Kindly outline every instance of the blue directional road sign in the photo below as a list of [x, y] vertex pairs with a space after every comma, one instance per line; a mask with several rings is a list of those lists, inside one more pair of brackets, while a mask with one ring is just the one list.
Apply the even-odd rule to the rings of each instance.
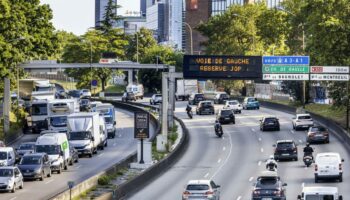
[[97, 80], [93, 80], [92, 79], [91, 84], [93, 87], [97, 87], [98, 83], [98, 81]]
[[309, 56], [263, 56], [262, 64], [265, 65], [278, 65], [276, 64], [283, 65], [309, 65], [310, 63], [310, 61]]

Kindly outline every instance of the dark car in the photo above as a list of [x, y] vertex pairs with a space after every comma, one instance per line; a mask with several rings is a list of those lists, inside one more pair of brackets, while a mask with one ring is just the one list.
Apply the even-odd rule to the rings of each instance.
[[252, 186], [254, 187], [252, 193], [252, 200], [266, 200], [286, 200], [286, 188], [287, 184], [282, 182], [277, 174], [277, 172], [271, 171], [263, 171], [259, 177], [258, 175], [257, 182]]
[[262, 131], [269, 130], [273, 130], [280, 131], [280, 128], [279, 119], [275, 117], [263, 117], [260, 121], [260, 130]]
[[221, 94], [217, 94], [214, 98], [214, 104], [225, 104], [226, 101], [230, 99], [228, 94], [224, 93], [219, 93]]
[[60, 91], [56, 91], [55, 96], [56, 99], [67, 99], [68, 98], [68, 94], [63, 90], [58, 90]]
[[72, 98], [80, 98], [80, 90], [70, 90], [68, 93], [68, 95]]
[[307, 133], [307, 142], [311, 143], [316, 142], [329, 143], [329, 133], [328, 129], [322, 126], [314, 126], [310, 127]]
[[70, 149], [70, 154], [69, 165], [73, 165], [74, 163], [78, 163], [79, 161], [79, 154], [78, 152], [73, 146], [69, 145]]
[[35, 153], [33, 154], [27, 154], [23, 156], [18, 166], [25, 180], [26, 179], [40, 179], [41, 181], [46, 177], [44, 176], [50, 177], [51, 175], [51, 165], [47, 154], [45, 153]]
[[281, 140], [277, 141], [276, 145], [274, 145], [275, 149], [274, 154], [274, 159], [277, 160], [293, 160], [297, 161], [298, 159], [298, 155], [297, 146], [293, 140]]
[[205, 100], [204, 95], [205, 94], [198, 93], [194, 93], [196, 94], [191, 94], [189, 98], [189, 104], [192, 105], [197, 105], [200, 101], [204, 101]]
[[200, 101], [196, 109], [196, 113], [197, 115], [208, 114], [214, 114], [214, 107], [211, 101]]
[[17, 149], [16, 147], [16, 151], [19, 156], [20, 157], [21, 157], [26, 154], [34, 153], [35, 147], [35, 142], [23, 142], [25, 143], [21, 143]]
[[124, 92], [123, 96], [122, 97], [122, 102], [132, 101], [136, 101], [136, 98], [134, 93], [132, 92]]
[[233, 110], [229, 109], [223, 109], [219, 111], [217, 117], [217, 121], [218, 119], [219, 123], [223, 124], [224, 123], [231, 123], [235, 124], [235, 118]]
[[81, 99], [80, 102], [80, 111], [85, 112], [83, 111], [88, 112], [90, 111], [90, 100], [88, 99]]

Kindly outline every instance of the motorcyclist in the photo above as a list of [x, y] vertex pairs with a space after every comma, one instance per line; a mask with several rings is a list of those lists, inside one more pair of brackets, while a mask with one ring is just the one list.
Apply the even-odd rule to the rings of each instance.
[[188, 113], [192, 111], [192, 108], [188, 103], [186, 107], [186, 112]]
[[305, 146], [303, 150], [304, 154], [304, 157], [309, 156], [311, 156], [313, 160], [313, 151], [314, 153], [312, 146], [311, 148], [309, 142], [308, 144], [307, 142], [306, 147]]
[[275, 169], [276, 171], [277, 167], [277, 163], [276, 160], [275, 160], [273, 155], [272, 154], [266, 162], [266, 169]]
[[218, 133], [218, 131], [221, 131], [222, 133], [222, 127], [218, 120], [216, 120], [215, 123], [214, 128], [216, 133]]

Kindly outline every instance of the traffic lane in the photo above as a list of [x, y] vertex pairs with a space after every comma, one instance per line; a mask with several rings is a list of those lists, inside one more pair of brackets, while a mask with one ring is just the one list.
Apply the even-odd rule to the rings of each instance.
[[[230, 146], [227, 137], [219, 138], [215, 135], [214, 130], [201, 125], [214, 121], [212, 116], [202, 116], [199, 118], [204, 118], [208, 121], [201, 124], [196, 123], [196, 119], [190, 120], [186, 118], [186, 113], [177, 113], [177, 117], [183, 118], [184, 124], [193, 127], [189, 129], [190, 133], [190, 141], [189, 148], [186, 152], [166, 173], [162, 174], [155, 180], [140, 191], [127, 198], [128, 199], [133, 199], [137, 200], [142, 199], [177, 199], [181, 198], [183, 190], [189, 180], [194, 179], [203, 179], [210, 178], [219, 167], [224, 158], [223, 154], [227, 154], [227, 152], [222, 153], [222, 146]], [[198, 125], [192, 125], [192, 123], [196, 124]]]
[[[299, 143], [298, 150], [299, 159], [297, 162], [293, 161], [279, 162], [278, 172], [282, 180], [288, 184], [287, 189], [287, 198], [296, 198], [297, 195], [301, 193], [302, 186], [307, 185], [330, 185], [337, 186], [341, 192], [346, 192], [345, 187], [348, 187], [345, 180], [349, 178], [349, 174], [344, 174], [344, 179], [345, 183], [335, 183], [331, 182], [320, 184], [314, 184], [314, 166], [307, 168], [306, 169], [302, 160], [303, 154], [302, 152], [305, 145], [306, 135], [305, 131], [296, 131], [292, 130], [291, 119], [294, 116], [284, 112], [275, 111], [268, 109], [263, 108], [258, 112], [268, 115], [274, 115], [281, 119], [280, 121], [286, 120], [291, 122], [286, 124], [281, 123], [281, 131], [277, 132], [263, 132], [259, 131], [262, 141], [268, 142], [264, 146], [268, 153], [264, 154], [266, 158], [269, 154], [273, 154], [273, 147], [269, 145], [278, 140], [285, 139], [293, 139], [298, 145]], [[316, 153], [333, 151], [338, 152], [342, 155], [345, 155], [345, 159], [349, 160], [349, 154], [339, 140], [335, 137], [331, 137], [330, 144], [311, 145], [315, 148], [315, 156]], [[349, 163], [345, 163], [344, 169], [345, 173], [349, 168]], [[251, 191], [246, 191], [246, 197], [249, 197], [251, 195]]]
[[[58, 175], [54, 173], [51, 178], [46, 178], [43, 182], [37, 181], [29, 182], [25, 182], [24, 189], [22, 190], [17, 190], [15, 194], [8, 193], [0, 194], [1, 198], [9, 199], [13, 198], [20, 199], [28, 199], [28, 196], [35, 197], [35, 199], [47, 199], [53, 194], [60, 192], [67, 188], [67, 182], [72, 180], [77, 183], [86, 179], [106, 169], [136, 151], [136, 147], [137, 141], [133, 139], [133, 114], [126, 111], [117, 109], [117, 137], [113, 139], [108, 139], [108, 147], [103, 151], [98, 151], [98, 154], [92, 158], [81, 158], [78, 163], [73, 166], [70, 166], [68, 170]], [[151, 133], [154, 133], [154, 127], [151, 125]]]

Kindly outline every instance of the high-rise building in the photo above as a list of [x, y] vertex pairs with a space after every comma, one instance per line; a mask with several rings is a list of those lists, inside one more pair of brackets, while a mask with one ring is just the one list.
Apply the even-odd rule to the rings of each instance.
[[146, 13], [146, 28], [152, 30], [154, 36], [159, 43], [167, 41], [167, 38], [165, 34], [165, 8], [166, 4], [162, 2], [156, 2], [155, 4], [147, 8]]
[[155, 4], [156, 0], [140, 0], [140, 11], [142, 14], [142, 16], [146, 16], [146, 14], [147, 8]]
[[[104, 20], [103, 19], [103, 15], [104, 17], [106, 7], [108, 4], [109, 0], [95, 0], [95, 27], [97, 27], [101, 25], [100, 21]], [[117, 0], [112, 0], [116, 5], [117, 5]], [[117, 14], [117, 9], [115, 9], [115, 13]]]
[[168, 38], [168, 44], [169, 44], [178, 50], [182, 50], [183, 48], [183, 40], [184, 34], [183, 30], [184, 24], [183, 25], [184, 15], [184, 1], [182, 0], [167, 0], [167, 8], [168, 6], [166, 18], [167, 17], [166, 21], [167, 29], [166, 34]]

